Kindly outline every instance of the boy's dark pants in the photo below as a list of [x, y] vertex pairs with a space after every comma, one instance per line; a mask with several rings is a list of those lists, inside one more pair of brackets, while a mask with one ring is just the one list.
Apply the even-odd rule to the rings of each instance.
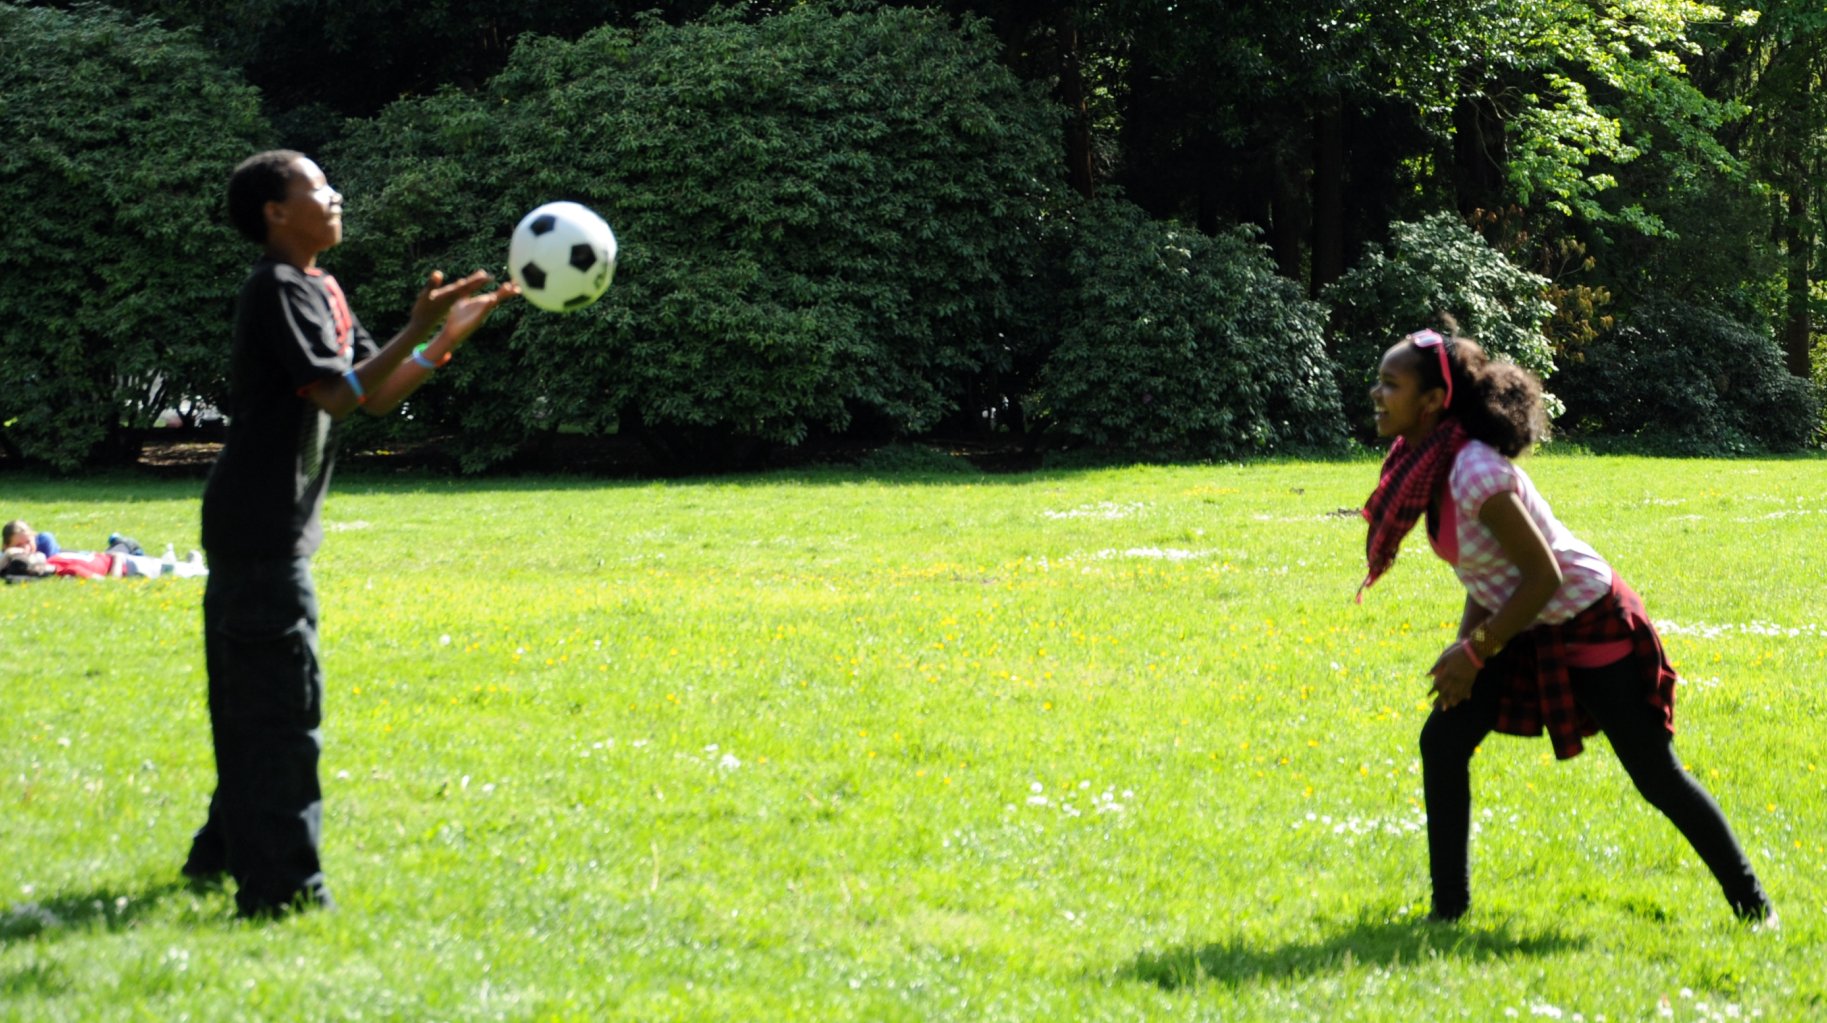
[[278, 914], [299, 906], [331, 903], [318, 856], [322, 800], [317, 774], [323, 692], [317, 640], [318, 607], [308, 558], [247, 560], [212, 556], [204, 603], [208, 699], [218, 778], [206, 823], [196, 834], [184, 873], [199, 877], [225, 870], [237, 880], [236, 905], [243, 916]]

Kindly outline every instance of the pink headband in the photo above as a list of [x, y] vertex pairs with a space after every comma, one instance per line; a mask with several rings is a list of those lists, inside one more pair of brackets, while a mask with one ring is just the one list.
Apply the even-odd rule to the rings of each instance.
[[1449, 359], [1446, 350], [1446, 338], [1436, 331], [1429, 329], [1424, 329], [1410, 334], [1405, 338], [1419, 348], [1433, 348], [1437, 350], [1446, 393], [1444, 408], [1451, 408], [1453, 397], [1453, 381]]

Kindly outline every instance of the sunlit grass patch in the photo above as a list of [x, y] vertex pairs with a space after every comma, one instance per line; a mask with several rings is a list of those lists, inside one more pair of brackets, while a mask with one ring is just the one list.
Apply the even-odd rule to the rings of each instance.
[[[1827, 463], [1675, 461], [1548, 455], [1528, 466], [1564, 521], [1607, 554], [1646, 599], [1688, 681], [1678, 699], [1679, 751], [1725, 809], [1785, 915], [1780, 936], [1734, 925], [1703, 866], [1632, 789], [1601, 738], [1571, 764], [1552, 763], [1544, 743], [1493, 737], [1475, 761], [1474, 913], [1458, 929], [1426, 926], [1426, 858], [1416, 738], [1426, 712], [1424, 668], [1453, 633], [1460, 593], [1419, 541], [1358, 606], [1369, 461], [940, 476], [830, 471], [666, 482], [338, 480], [317, 568], [328, 675], [325, 854], [341, 910], [268, 927], [235, 925], [228, 895], [179, 889], [174, 875], [211, 783], [196, 582], [38, 583], [0, 589], [8, 703], [0, 763], [0, 1017], [30, 1019], [682, 1019], [1511, 1018], [1677, 1018], [1807, 1018], [1826, 996], [1827, 798], [1823, 584]], [[194, 547], [196, 484], [8, 482], [15, 511], [77, 545], [113, 530]]]

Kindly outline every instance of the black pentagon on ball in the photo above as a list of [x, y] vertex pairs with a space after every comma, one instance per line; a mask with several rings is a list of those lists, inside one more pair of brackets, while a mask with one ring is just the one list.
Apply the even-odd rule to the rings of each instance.
[[529, 232], [536, 237], [546, 234], [556, 226], [557, 220], [555, 215], [548, 213], [534, 218], [528, 226]]
[[597, 262], [597, 254], [593, 246], [587, 243], [579, 243], [572, 246], [569, 262], [571, 266], [582, 272], [586, 272]]
[[546, 284], [546, 274], [539, 266], [529, 261], [521, 269], [521, 277], [527, 286], [534, 289], [543, 289]]
[[576, 295], [569, 299], [563, 304], [566, 310], [574, 309], [589, 304], [594, 300], [594, 296], [586, 293]]

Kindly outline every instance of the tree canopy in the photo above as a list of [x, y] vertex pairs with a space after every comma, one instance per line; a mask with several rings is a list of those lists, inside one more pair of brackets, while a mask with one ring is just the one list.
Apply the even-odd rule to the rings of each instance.
[[[505, 9], [260, 0], [228, 9], [191, 0], [0, 4], [0, 105], [9, 146], [0, 155], [0, 188], [19, 213], [0, 227], [0, 357], [41, 369], [0, 400], [0, 449], [67, 468], [120, 454], [159, 407], [220, 396], [225, 309], [247, 252], [220, 225], [220, 182], [246, 152], [278, 142], [315, 153], [349, 196], [350, 238], [330, 257], [380, 328], [430, 266], [500, 268], [507, 232], [523, 210], [555, 197], [585, 200], [609, 216], [624, 241], [623, 270], [599, 307], [561, 320], [517, 310], [413, 407], [410, 428], [457, 436], [467, 466], [493, 465], [556, 429], [634, 433], [674, 459], [838, 436], [877, 439], [964, 428], [1017, 432], [1036, 444], [1088, 444], [1206, 455], [1336, 436], [1339, 410], [1328, 398], [1277, 411], [1204, 384], [1140, 415], [1118, 396], [1143, 379], [1222, 380], [1259, 329], [1286, 331], [1326, 375], [1347, 383], [1374, 334], [1436, 301], [1523, 362], [1583, 394], [1597, 353], [1680, 340], [1722, 347], [1806, 381], [1813, 373], [1827, 104], [1821, 98], [1827, 15], [1772, 0], [1485, 0], [1432, 6], [1391, 0], [1067, 0], [897, 0], [556, 3]], [[1699, 303], [1726, 323], [1688, 333], [1666, 330], [1671, 302]], [[1273, 313], [1254, 327], [1209, 290], [1227, 279]], [[1649, 422], [1585, 415], [1587, 427], [1639, 435]], [[1178, 319], [1110, 320], [1111, 312], [1150, 304]], [[1808, 443], [1813, 432], [1787, 427], [1753, 443]]]
[[63, 468], [110, 459], [126, 453], [124, 434], [182, 398], [219, 392], [224, 376], [222, 330], [243, 265], [219, 208], [225, 171], [272, 139], [255, 92], [190, 34], [100, 8], [72, 12], [0, 6], [0, 191], [0, 358], [8, 367], [7, 386], [0, 388], [0, 444]]

